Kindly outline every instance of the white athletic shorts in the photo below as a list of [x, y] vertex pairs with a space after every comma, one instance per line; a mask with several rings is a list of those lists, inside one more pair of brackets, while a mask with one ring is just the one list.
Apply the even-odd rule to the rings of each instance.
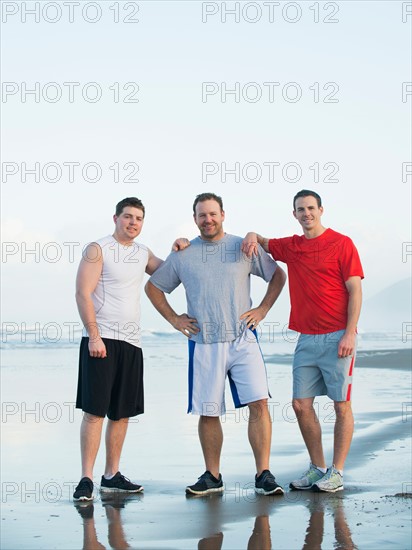
[[266, 369], [262, 354], [255, 331], [247, 329], [236, 340], [229, 342], [222, 342], [206, 344], [198, 343], [189, 340], [189, 366], [188, 379], [189, 383], [188, 402], [188, 413], [205, 416], [220, 416], [226, 413], [225, 400], [225, 387], [226, 377], [228, 377], [233, 400], [236, 408], [242, 407], [250, 403], [270, 397], [267, 380]]

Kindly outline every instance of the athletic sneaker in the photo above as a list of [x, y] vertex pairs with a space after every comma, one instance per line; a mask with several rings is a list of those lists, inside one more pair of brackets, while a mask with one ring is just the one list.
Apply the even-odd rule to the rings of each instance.
[[73, 501], [89, 501], [93, 500], [93, 481], [87, 477], [83, 477], [77, 486], [73, 495]]
[[343, 478], [339, 472], [332, 466], [327, 471], [325, 475], [318, 481], [313, 485], [313, 490], [321, 492], [328, 492], [333, 493], [338, 491], [343, 490]]
[[145, 489], [140, 485], [132, 483], [129, 479], [124, 476], [118, 471], [113, 478], [107, 479], [103, 476], [102, 476], [100, 488], [101, 492], [117, 492], [136, 493], [141, 492]]
[[259, 477], [256, 474], [255, 479], [255, 492], [259, 494], [268, 495], [276, 494], [283, 495], [284, 491], [282, 487], [276, 483], [275, 478], [272, 473], [268, 470], [264, 470]]
[[219, 478], [215, 478], [210, 471], [205, 471], [205, 473], [200, 476], [195, 484], [191, 486], [186, 486], [186, 493], [191, 494], [202, 495], [217, 492], [223, 492], [224, 488], [221, 474], [219, 474]]
[[311, 463], [309, 469], [304, 473], [303, 473], [301, 478], [297, 480], [292, 481], [288, 486], [293, 490], [306, 490], [311, 489], [314, 484], [318, 481], [325, 475], [322, 471], [317, 468]]

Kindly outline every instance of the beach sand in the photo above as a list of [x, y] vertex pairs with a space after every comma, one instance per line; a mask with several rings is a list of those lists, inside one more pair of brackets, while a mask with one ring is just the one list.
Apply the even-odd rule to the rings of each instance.
[[[122, 473], [145, 486], [145, 494], [101, 499], [98, 488], [104, 462], [104, 447], [100, 449], [95, 470], [95, 499], [92, 505], [75, 505], [72, 500], [73, 490], [79, 479], [79, 428], [82, 413], [74, 409], [73, 398], [76, 384], [77, 352], [76, 348], [20, 351], [18, 365], [11, 350], [3, 351], [2, 386], [2, 476], [1, 549], [147, 548], [202, 549], [308, 549], [325, 548], [406, 549], [411, 547], [412, 462], [411, 437], [412, 420], [410, 350], [360, 352], [356, 368], [353, 404], [355, 416], [355, 435], [345, 469], [345, 490], [333, 495], [287, 491], [285, 496], [267, 497], [255, 495], [253, 488], [254, 464], [247, 438], [247, 409], [234, 410], [227, 395], [228, 412], [223, 419], [225, 438], [221, 468], [226, 488], [225, 494], [194, 498], [186, 497], [183, 489], [203, 472], [203, 461], [197, 437], [197, 418], [186, 414], [186, 347], [181, 343], [170, 347], [164, 361], [159, 362], [159, 352], [149, 346], [145, 351], [146, 414], [131, 421], [122, 457]], [[291, 384], [290, 363], [269, 354], [267, 369], [272, 398], [269, 403], [273, 424], [271, 468], [280, 484], [285, 487], [307, 467], [307, 457], [290, 402]], [[324, 437], [326, 457], [330, 462], [334, 422], [333, 407], [327, 398], [319, 398], [317, 406]]]

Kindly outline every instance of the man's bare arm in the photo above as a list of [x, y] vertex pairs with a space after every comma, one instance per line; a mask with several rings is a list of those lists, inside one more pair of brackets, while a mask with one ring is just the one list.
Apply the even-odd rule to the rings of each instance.
[[338, 357], [344, 357], [352, 355], [355, 349], [356, 335], [356, 329], [361, 309], [362, 299], [362, 295], [361, 278], [358, 276], [353, 276], [348, 279], [345, 284], [349, 294], [348, 307], [348, 318], [345, 332], [339, 343], [338, 350]]
[[191, 318], [186, 314], [178, 315], [169, 304], [165, 296], [165, 293], [159, 289], [149, 281], [145, 284], [145, 290], [148, 297], [157, 311], [177, 330], [181, 332], [187, 337], [198, 333], [199, 330], [196, 319]]
[[102, 358], [106, 357], [106, 348], [101, 338], [96, 320], [94, 305], [92, 299], [92, 294], [96, 287], [102, 271], [103, 263], [102, 252], [100, 246], [96, 243], [90, 243], [83, 254], [79, 267], [76, 280], [76, 300], [79, 313], [84, 326], [89, 336], [89, 352], [92, 357], [97, 357]]
[[160, 266], [163, 262], [163, 260], [155, 256], [151, 250], [149, 248], [149, 256], [147, 265], [145, 271], [150, 275], [152, 275]]
[[266, 293], [259, 306], [248, 311], [242, 314], [240, 318], [246, 322], [248, 327], [256, 327], [259, 323], [259, 322], [265, 318], [268, 312], [279, 296], [286, 282], [286, 275], [284, 271], [281, 267], [277, 266], [276, 270], [271, 280], [268, 285]]

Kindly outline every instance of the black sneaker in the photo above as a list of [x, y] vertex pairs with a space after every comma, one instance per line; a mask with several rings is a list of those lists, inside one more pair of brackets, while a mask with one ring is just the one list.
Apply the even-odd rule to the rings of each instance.
[[284, 491], [282, 487], [276, 483], [275, 478], [272, 473], [268, 470], [264, 470], [259, 477], [256, 474], [255, 479], [255, 492], [259, 494], [268, 495], [276, 494], [283, 495]]
[[197, 482], [194, 485], [186, 487], [186, 493], [191, 494], [202, 495], [217, 492], [224, 492], [222, 477], [220, 473], [218, 479], [213, 476], [210, 471], [206, 471], [203, 475], [199, 477]]
[[117, 472], [114, 477], [108, 480], [102, 475], [100, 490], [103, 492], [117, 492], [136, 493], [141, 492], [145, 489], [140, 485], [132, 483], [129, 479], [124, 476], [119, 472]]
[[73, 497], [73, 501], [89, 501], [93, 500], [93, 481], [87, 477], [83, 477], [80, 481], [74, 492]]

